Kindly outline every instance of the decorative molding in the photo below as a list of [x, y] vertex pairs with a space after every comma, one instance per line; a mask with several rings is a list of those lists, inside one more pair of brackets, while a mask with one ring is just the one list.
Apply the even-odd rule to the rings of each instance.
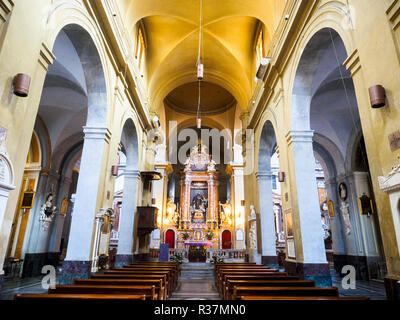
[[56, 58], [54, 55], [45, 43], [42, 42], [42, 43], [39, 56], [38, 61], [43, 68], [44, 68], [47, 73], [48, 69], [48, 68], [53, 62]]
[[344, 62], [343, 64], [346, 68], [346, 69], [350, 71], [352, 76], [354, 76], [361, 68], [361, 66], [359, 54], [357, 49], [355, 49]]
[[388, 19], [392, 25], [392, 29], [395, 30], [397, 29], [400, 24], [400, 1], [398, 0], [394, 0], [391, 4], [386, 11], [386, 13], [388, 17]]
[[0, 0], [0, 18], [4, 24], [7, 20], [7, 17], [11, 12], [14, 6], [14, 2], [11, 0]]
[[285, 137], [287, 142], [288, 147], [289, 146], [294, 142], [305, 142], [312, 143], [313, 141], [314, 131], [312, 130], [294, 130], [288, 132]]
[[85, 126], [84, 125], [83, 130], [85, 136], [84, 139], [104, 139], [108, 144], [111, 138], [111, 132], [108, 128], [102, 127], [93, 127]]
[[[388, 193], [392, 193], [392, 192], [400, 190], [400, 161], [399, 164], [393, 166], [391, 172], [387, 173], [389, 174], [385, 176], [379, 176], [378, 179], [380, 189]], [[400, 156], [397, 158], [400, 160]]]

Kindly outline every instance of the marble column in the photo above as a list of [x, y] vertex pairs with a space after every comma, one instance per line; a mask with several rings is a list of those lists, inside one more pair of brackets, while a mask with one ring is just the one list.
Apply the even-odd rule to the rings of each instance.
[[295, 187], [290, 189], [297, 194], [292, 196], [292, 205], [295, 247], [296, 251], [296, 257], [295, 261], [287, 259], [286, 262], [287, 271], [292, 274], [298, 274], [306, 279], [315, 280], [318, 286], [331, 286], [331, 281], [329, 265], [327, 262], [321, 222], [319, 199], [318, 195], [315, 172], [315, 160], [313, 154], [313, 131], [309, 130], [302, 130], [300, 131], [290, 131], [286, 137], [294, 171], [290, 181], [296, 183]]
[[123, 174], [124, 178], [124, 182], [122, 206], [120, 213], [119, 226], [119, 232], [117, 254], [115, 258], [115, 266], [119, 267], [122, 265], [132, 263], [134, 251], [134, 238], [136, 234], [136, 229], [137, 227], [135, 223], [138, 185], [140, 174], [138, 170], [131, 170], [125, 169]]
[[77, 187], [76, 198], [72, 218], [66, 258], [64, 261], [60, 275], [60, 284], [72, 283], [74, 278], [88, 278], [91, 268], [91, 255], [95, 216], [98, 209], [97, 207], [101, 194], [101, 176], [106, 171], [104, 167], [104, 160], [106, 151], [111, 135], [107, 128], [85, 126], [84, 131], [85, 135], [81, 161], [80, 172]]
[[261, 242], [262, 263], [269, 266], [274, 267], [279, 267], [278, 260], [276, 250], [276, 240], [274, 222], [273, 200], [272, 197], [272, 172], [257, 172], [256, 176], [259, 184], [260, 213], [260, 220]]

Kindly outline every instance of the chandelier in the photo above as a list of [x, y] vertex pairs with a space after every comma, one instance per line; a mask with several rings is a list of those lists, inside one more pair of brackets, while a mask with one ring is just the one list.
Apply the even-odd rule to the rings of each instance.
[[196, 120], [198, 129], [201, 129], [200, 106], [201, 104], [201, 81], [203, 80], [204, 76], [204, 66], [202, 62], [202, 49], [203, 41], [202, 36], [203, 38], [202, 27], [202, 0], [200, 0], [200, 6], [199, 37], [198, 51], [197, 64], [197, 68], [198, 90], [198, 102]]

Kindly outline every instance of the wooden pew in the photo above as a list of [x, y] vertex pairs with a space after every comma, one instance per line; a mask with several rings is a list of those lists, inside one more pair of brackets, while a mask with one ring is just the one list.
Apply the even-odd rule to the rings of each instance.
[[233, 290], [232, 299], [235, 300], [239, 297], [248, 296], [291, 296], [298, 297], [309, 296], [318, 297], [323, 296], [338, 297], [338, 289], [335, 287], [249, 287], [235, 286]]
[[222, 288], [226, 287], [226, 284], [228, 280], [267, 280], [271, 281], [280, 280], [292, 280], [292, 281], [301, 279], [298, 277], [300, 276], [293, 276], [278, 274], [264, 274], [260, 275], [244, 274], [234, 274], [230, 275], [225, 275], [220, 286], [218, 288], [221, 297], [223, 297], [222, 290]]
[[227, 281], [226, 285], [223, 289], [222, 293], [224, 300], [232, 300], [233, 290], [235, 286], [263, 287], [315, 287], [315, 281], [311, 280], [231, 280], [233, 279]]
[[35, 300], [45, 301], [58, 300], [85, 300], [83, 301], [92, 300], [104, 300], [108, 301], [129, 300], [145, 300], [147, 296], [143, 295], [127, 295], [105, 294], [17, 294], [14, 296], [14, 300], [22, 301]]
[[171, 276], [173, 279], [174, 284], [177, 284], [179, 274], [179, 270], [176, 266], [160, 265], [147, 265], [141, 264], [143, 265], [128, 265], [124, 266], [121, 268], [112, 268], [109, 270], [116, 270], [121, 271], [121, 270], [125, 271], [128, 270], [128, 271], [144, 269], [151, 270], [171, 270]]
[[121, 295], [145, 295], [147, 300], [157, 300], [157, 296], [154, 285], [143, 285], [127, 286], [109, 285], [105, 286], [101, 285], [79, 285], [75, 284], [73, 285], [58, 285], [53, 289], [50, 288], [48, 291], [49, 294], [104, 294], [108, 295], [112, 294]]
[[315, 297], [309, 296], [296, 297], [292, 296], [240, 296], [236, 298], [239, 300], [262, 301], [275, 301], [279, 300], [290, 301], [315, 301], [338, 300], [343, 301], [341, 300], [348, 301], [366, 301], [371, 300], [367, 297], [341, 297], [319, 296]]
[[153, 270], [140, 269], [136, 270], [104, 270], [103, 274], [106, 275], [141, 275], [143, 276], [148, 275], [165, 275], [167, 280], [169, 293], [170, 292], [171, 292], [175, 289], [176, 285], [173, 278], [171, 274], [171, 270]]
[[171, 292], [169, 290], [169, 285], [165, 275], [151, 274], [92, 274], [94, 275], [90, 275], [90, 279], [123, 279], [127, 280], [136, 279], [155, 279], [162, 280], [162, 285], [165, 289], [164, 293], [164, 297], [168, 297]]
[[273, 269], [269, 270], [259, 271], [231, 271], [228, 271], [224, 270], [220, 272], [217, 279], [216, 280], [216, 284], [217, 288], [219, 288], [223, 287], [225, 280], [226, 276], [231, 275], [247, 275], [260, 276], [264, 275], [269, 276], [267, 275], [278, 276], [287, 276], [287, 272], [280, 272]]
[[166, 291], [163, 285], [161, 279], [129, 279], [131, 280], [123, 279], [74, 279], [74, 284], [79, 285], [89, 285], [112, 286], [126, 286], [147, 285], [151, 285], [155, 286], [155, 290], [158, 298], [158, 300], [165, 300], [166, 298], [165, 293], [166, 295]]

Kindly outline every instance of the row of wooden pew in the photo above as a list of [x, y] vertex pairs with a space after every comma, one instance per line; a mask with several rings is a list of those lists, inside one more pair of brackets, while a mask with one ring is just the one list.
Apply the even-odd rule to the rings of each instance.
[[292, 276], [284, 272], [261, 265], [257, 265], [254, 263], [217, 263], [215, 266], [215, 284], [222, 299], [227, 300], [369, 300], [365, 297], [339, 297], [338, 290], [336, 287], [316, 287], [314, 281], [310, 280], [302, 280], [297, 276]]
[[172, 262], [137, 262], [130, 265], [126, 265], [121, 268], [112, 268], [101, 273], [90, 275], [89, 279], [74, 279], [73, 285], [56, 285], [56, 287], [48, 289], [48, 294], [15, 294], [15, 300], [52, 300], [56, 299], [61, 300], [159, 300], [165, 300], [170, 296], [177, 285], [180, 271], [178, 263]]

